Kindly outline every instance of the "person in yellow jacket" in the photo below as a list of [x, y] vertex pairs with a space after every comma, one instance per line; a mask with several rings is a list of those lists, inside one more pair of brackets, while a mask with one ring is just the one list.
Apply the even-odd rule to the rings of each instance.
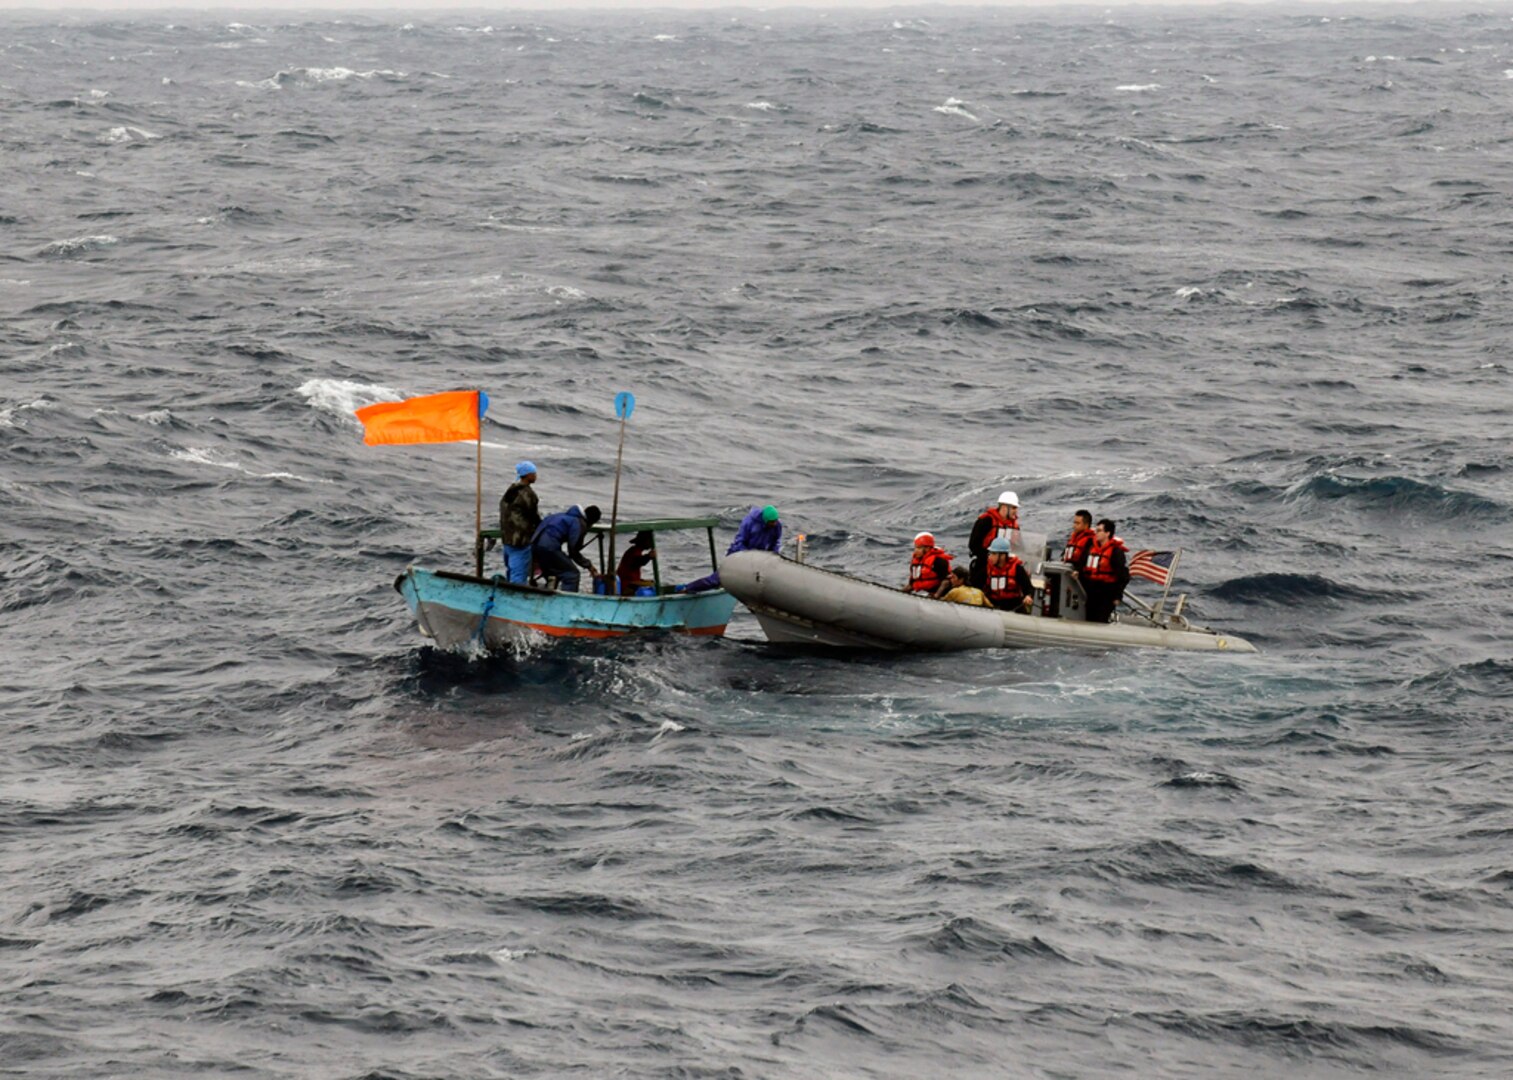
[[941, 597], [944, 601], [991, 608], [993, 606], [982, 590], [970, 585], [968, 571], [961, 567], [953, 567], [949, 574], [952, 588]]

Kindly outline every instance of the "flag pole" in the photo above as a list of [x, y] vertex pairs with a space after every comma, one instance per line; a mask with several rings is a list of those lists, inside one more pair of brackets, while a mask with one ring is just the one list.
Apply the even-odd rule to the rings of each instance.
[[618, 519], [618, 502], [626, 424], [626, 418], [621, 419], [617, 456], [609, 541], [609, 553], [608, 564], [605, 569], [611, 580], [606, 585], [606, 593], [612, 590], [618, 596], [618, 580], [615, 560], [616, 550], [616, 527]]
[[618, 502], [626, 425], [634, 408], [635, 400], [633, 395], [627, 392], [621, 392], [615, 398], [615, 410], [621, 421], [617, 454], [609, 540], [609, 553], [608, 564], [605, 568], [608, 578], [606, 585], [606, 595], [618, 595], [618, 578], [615, 560], [616, 550], [616, 528], [618, 520]]
[[1179, 563], [1183, 549], [1179, 548], [1174, 555], [1172, 565], [1168, 568], [1166, 584], [1161, 599], [1154, 608], [1157, 615], [1163, 611], [1170, 592], [1176, 569]]
[[479, 423], [479, 432], [476, 444], [475, 490], [475, 576], [482, 578], [483, 574], [483, 543], [481, 519], [481, 489], [482, 485], [481, 422], [481, 417]]

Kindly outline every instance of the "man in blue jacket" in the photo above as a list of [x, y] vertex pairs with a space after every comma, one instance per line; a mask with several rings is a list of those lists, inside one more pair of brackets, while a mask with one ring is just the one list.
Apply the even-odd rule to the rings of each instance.
[[[754, 506], [741, 523], [735, 538], [727, 550], [727, 555], [740, 551], [757, 550], [779, 552], [783, 529], [777, 509], [771, 505], [763, 507]], [[721, 587], [718, 571], [678, 588], [678, 592], [701, 592]]]
[[584, 510], [573, 504], [567, 511], [551, 515], [542, 520], [532, 536], [531, 544], [534, 563], [545, 575], [557, 577], [560, 591], [577, 592], [580, 578], [578, 567], [584, 567], [596, 581], [599, 576], [590, 560], [581, 552], [590, 535], [590, 527], [600, 520], [601, 512], [597, 506], [591, 505]]

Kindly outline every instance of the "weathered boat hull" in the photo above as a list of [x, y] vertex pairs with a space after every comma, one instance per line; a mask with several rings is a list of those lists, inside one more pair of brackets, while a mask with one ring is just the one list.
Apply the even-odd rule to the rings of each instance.
[[1099, 624], [1021, 614], [940, 602], [788, 560], [768, 552], [741, 552], [727, 556], [720, 569], [722, 586], [752, 610], [770, 640], [778, 643], [889, 650], [948, 651], [999, 647], [1160, 648], [1198, 651], [1255, 652], [1254, 646], [1241, 638], [1204, 629], [1118, 623]]
[[520, 639], [539, 634], [560, 638], [602, 639], [657, 632], [675, 632], [708, 636], [723, 635], [736, 601], [725, 590], [654, 597], [614, 596], [559, 592], [490, 579], [410, 567], [394, 583], [414, 615], [422, 634], [444, 649], [479, 647], [491, 650], [505, 649]]

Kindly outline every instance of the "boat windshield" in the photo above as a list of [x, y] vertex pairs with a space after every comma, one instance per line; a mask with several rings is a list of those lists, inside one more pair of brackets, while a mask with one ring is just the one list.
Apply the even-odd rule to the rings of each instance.
[[[1039, 574], [1041, 563], [1047, 558], [1048, 534], [1026, 530], [1013, 530], [1010, 541], [1012, 552], [1021, 559], [1032, 574]], [[1053, 552], [1052, 556], [1058, 554]]]

